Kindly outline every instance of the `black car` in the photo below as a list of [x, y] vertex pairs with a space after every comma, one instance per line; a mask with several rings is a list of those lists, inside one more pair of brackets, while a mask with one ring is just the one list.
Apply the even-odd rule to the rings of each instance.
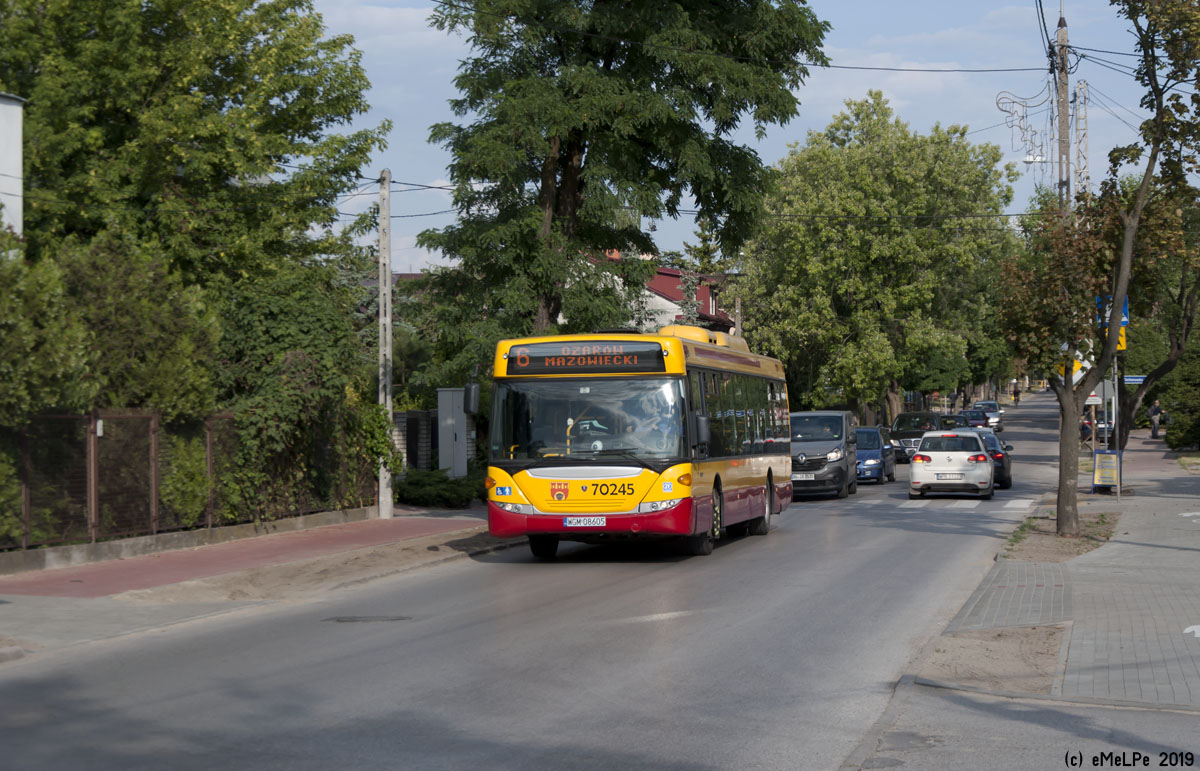
[[891, 426], [891, 438], [899, 440], [905, 451], [905, 455], [896, 457], [899, 462], [908, 462], [915, 453], [922, 437], [926, 431], [939, 430], [941, 415], [931, 412], [908, 412], [897, 415]]
[[994, 466], [994, 479], [996, 487], [1003, 489], [1009, 489], [1012, 485], [1011, 453], [1013, 449], [1012, 445], [1002, 444], [997, 436], [991, 431], [979, 431], [987, 452], [991, 456]]

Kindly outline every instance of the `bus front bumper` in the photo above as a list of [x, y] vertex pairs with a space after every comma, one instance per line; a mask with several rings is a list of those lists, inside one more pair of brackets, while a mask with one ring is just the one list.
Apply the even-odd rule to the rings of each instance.
[[[502, 509], [492, 502], [488, 502], [488, 514], [489, 534], [498, 537], [515, 537], [532, 534], [554, 534], [566, 540], [605, 540], [604, 536], [625, 537], [691, 535], [694, 531], [694, 503], [692, 498], [686, 498], [672, 508], [652, 513], [628, 513], [610, 514], [598, 512], [520, 514]], [[597, 518], [603, 518], [603, 524], [577, 524], [589, 520], [595, 522]]]

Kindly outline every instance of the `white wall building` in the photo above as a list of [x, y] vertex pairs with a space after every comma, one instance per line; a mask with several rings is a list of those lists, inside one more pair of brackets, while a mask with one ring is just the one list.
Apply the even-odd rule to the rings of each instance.
[[22, 231], [23, 207], [23, 155], [22, 151], [23, 99], [0, 91], [0, 229], [10, 227], [19, 235]]

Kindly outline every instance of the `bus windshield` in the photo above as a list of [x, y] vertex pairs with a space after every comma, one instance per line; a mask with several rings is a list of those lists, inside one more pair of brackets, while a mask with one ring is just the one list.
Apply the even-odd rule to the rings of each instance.
[[612, 459], [612, 456], [633, 455], [639, 458], [660, 459], [685, 457], [683, 380], [679, 378], [608, 378], [505, 380], [496, 382], [488, 457], [494, 460], [559, 457]]

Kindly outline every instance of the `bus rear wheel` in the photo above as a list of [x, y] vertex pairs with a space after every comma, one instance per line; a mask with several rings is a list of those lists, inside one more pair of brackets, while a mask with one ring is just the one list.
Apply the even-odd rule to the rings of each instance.
[[770, 528], [770, 522], [774, 512], [774, 490], [772, 477], [768, 476], [766, 484], [766, 491], [763, 515], [752, 520], [749, 524], [748, 530], [751, 535], [760, 536], [767, 535]]
[[559, 541], [558, 537], [553, 535], [528, 535], [530, 549], [534, 557], [540, 560], [546, 561], [550, 561], [555, 559]]

